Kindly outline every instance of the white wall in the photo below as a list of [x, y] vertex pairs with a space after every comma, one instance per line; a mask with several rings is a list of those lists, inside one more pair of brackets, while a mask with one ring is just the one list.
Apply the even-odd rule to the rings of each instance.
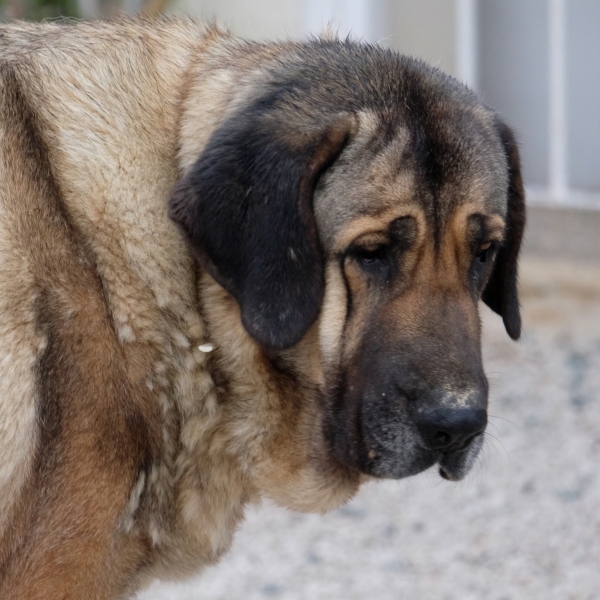
[[175, 13], [183, 11], [188, 14], [208, 19], [216, 18], [219, 24], [229, 27], [239, 36], [250, 39], [279, 39], [287, 37], [300, 37], [305, 31], [304, 23], [306, 12], [305, 2], [296, 0], [175, 0], [170, 7], [170, 11]]
[[600, 209], [600, 2], [595, 0], [477, 0], [479, 11], [479, 75], [479, 91], [485, 101], [499, 111], [516, 131], [520, 143], [525, 179], [531, 203]]
[[321, 31], [329, 23], [343, 35], [350, 33], [365, 40], [394, 48], [404, 53], [420, 57], [452, 74], [457, 74], [455, 23], [455, 0], [223, 0], [175, 0], [170, 12], [184, 12], [205, 18], [215, 18], [221, 23], [232, 28], [240, 36], [253, 39], [280, 39], [286, 37], [298, 38]]

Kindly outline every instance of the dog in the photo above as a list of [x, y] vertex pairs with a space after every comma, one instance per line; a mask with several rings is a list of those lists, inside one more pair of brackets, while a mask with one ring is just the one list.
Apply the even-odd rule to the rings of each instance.
[[412, 476], [436, 464], [445, 479], [461, 480], [477, 458], [486, 424], [488, 386], [481, 362], [479, 299], [501, 315], [511, 338], [521, 334], [516, 267], [526, 217], [517, 145], [512, 131], [464, 85], [421, 62], [372, 45], [326, 37], [306, 41], [264, 44], [241, 41], [218, 27], [184, 19], [123, 18], [108, 22], [2, 25], [0, 36], [0, 539], [0, 596], [4, 599], [125, 598], [156, 577], [175, 578], [197, 572], [226, 553], [247, 504], [266, 497], [297, 511], [328, 511], [351, 499], [364, 480]]

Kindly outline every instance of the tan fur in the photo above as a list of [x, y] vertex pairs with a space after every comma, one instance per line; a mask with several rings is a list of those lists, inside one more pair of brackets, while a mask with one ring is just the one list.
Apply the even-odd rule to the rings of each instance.
[[[0, 58], [14, 73], [19, 92], [30, 102], [59, 194], [50, 203], [46, 186], [27, 171], [27, 151], [19, 146], [21, 134], [9, 118], [15, 109], [7, 98], [3, 107], [0, 221], [0, 334], [2, 342], [0, 361], [0, 534], [12, 522], [13, 532], [4, 535], [0, 560], [0, 587], [2, 598], [116, 597], [152, 577], [187, 573], [215, 560], [228, 548], [245, 503], [263, 493], [300, 510], [326, 510], [348, 499], [358, 484], [320, 468], [325, 452], [322, 441], [303, 442], [315, 436], [316, 405], [289, 419], [281, 390], [268, 388], [273, 383], [258, 349], [240, 326], [233, 303], [209, 282], [196, 289], [192, 260], [178, 231], [166, 217], [166, 199], [179, 173], [195, 154], [244, 86], [238, 75], [257, 62], [238, 51], [238, 64], [218, 53], [229, 44], [227, 34], [189, 21], [146, 22], [125, 20], [110, 24], [97, 22], [68, 28], [19, 24], [4, 27]], [[41, 288], [52, 294], [58, 336], [89, 381], [64, 391], [82, 402], [63, 418], [57, 448], [62, 463], [41, 474], [36, 453], [46, 453], [37, 414], [36, 365], [48, 345], [35, 307]], [[143, 428], [149, 428], [151, 462], [143, 465], [123, 447], [127, 466], [113, 466], [99, 446], [126, 445], [130, 435], [113, 428], [111, 390], [121, 388]], [[231, 379], [227, 392], [239, 402], [226, 401], [216, 388], [206, 362], [223, 362]], [[218, 323], [208, 336], [196, 303], [207, 305], [209, 320]], [[218, 346], [212, 358], [197, 348], [209, 339]], [[236, 349], [224, 358], [222, 347]]]
[[[196, 263], [178, 228], [167, 217], [167, 201], [174, 185], [191, 168], [220, 123], [258, 96], [267, 69], [292, 44], [248, 44], [234, 39], [228, 32], [189, 20], [122, 20], [62, 26], [19, 23], [3, 26], [0, 41], [0, 511], [0, 595], [1, 599], [122, 598], [156, 577], [188, 575], [217, 560], [228, 549], [247, 503], [266, 497], [300, 511], [327, 511], [349, 500], [366, 476], [335, 461], [326, 446], [318, 392], [359, 345], [377, 298], [356, 265], [339, 257], [352, 242], [375, 243], [393, 220], [409, 215], [417, 223], [417, 238], [406, 258], [407, 294], [390, 308], [389, 320], [415, 327], [423, 312], [422, 295], [455, 268], [455, 248], [465, 241], [467, 217], [482, 206], [469, 205], [456, 215], [442, 264], [436, 264], [422, 207], [414, 200], [415, 174], [394, 161], [409, 143], [408, 131], [402, 130], [374, 160], [367, 160], [365, 148], [379, 137], [377, 115], [365, 110], [356, 117], [339, 114], [336, 146], [348, 130], [354, 139], [315, 191], [314, 212], [326, 255], [325, 294], [319, 317], [298, 345], [277, 354], [277, 364], [244, 329], [236, 300]], [[355, 311], [348, 317], [346, 279], [355, 298]], [[473, 194], [486, 192], [485, 184], [473, 180]], [[502, 236], [503, 220], [495, 216], [496, 238]], [[491, 128], [489, 115], [483, 110], [476, 118]], [[470, 328], [480, 327], [465, 308]], [[215, 350], [204, 353], [199, 347], [209, 343]], [[466, 292], [455, 287], [461, 303]]]

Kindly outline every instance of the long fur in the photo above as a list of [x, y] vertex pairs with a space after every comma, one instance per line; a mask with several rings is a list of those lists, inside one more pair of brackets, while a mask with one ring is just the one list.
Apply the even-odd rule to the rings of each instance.
[[[241, 42], [222, 29], [189, 20], [120, 19], [63, 25], [14, 23], [0, 27], [0, 597], [4, 599], [123, 598], [154, 577], [180, 577], [215, 562], [229, 547], [247, 503], [266, 495], [295, 510], [326, 511], [350, 499], [369, 471], [334, 457], [325, 434], [337, 414], [322, 396], [345, 371], [350, 373], [383, 291], [369, 287], [345, 260], [344, 250], [363, 229], [405, 216], [415, 220], [409, 244], [425, 243], [430, 222], [437, 240], [452, 226], [461, 240], [470, 233], [452, 224], [461, 203], [454, 199], [438, 210], [424, 195], [413, 208], [407, 208], [422, 175], [441, 190], [451, 172], [458, 199], [505, 222], [510, 171], [502, 141], [508, 139], [511, 169], [519, 171], [512, 138], [497, 132], [497, 118], [456, 82], [423, 64], [374, 48], [334, 40], [260, 45]], [[517, 333], [516, 247], [506, 252], [510, 264], [487, 298]], [[465, 126], [470, 143], [455, 148], [446, 108]], [[476, 364], [479, 328], [473, 303], [461, 327], [472, 337]], [[245, 186], [247, 207], [210, 205], [236, 195], [237, 186]], [[472, 172], [447, 163], [456, 153], [481, 165]], [[399, 96], [406, 99], [410, 115], [392, 111]], [[513, 203], [520, 212], [510, 222], [523, 230], [522, 202]], [[482, 293], [484, 279], [456, 301]], [[457, 278], [438, 282], [445, 289], [458, 290]], [[369, 85], [368, 77], [390, 71], [389, 78]], [[404, 171], [397, 165], [401, 156], [416, 157]], [[447, 145], [427, 146], [434, 131]], [[265, 102], [269, 86], [284, 91]], [[492, 298], [510, 286], [509, 300]], [[260, 216], [262, 229], [244, 230]], [[344, 80], [356, 90], [345, 100]], [[272, 196], [288, 204], [263, 205]], [[406, 269], [414, 263], [407, 245]], [[207, 195], [222, 183], [221, 196]]]

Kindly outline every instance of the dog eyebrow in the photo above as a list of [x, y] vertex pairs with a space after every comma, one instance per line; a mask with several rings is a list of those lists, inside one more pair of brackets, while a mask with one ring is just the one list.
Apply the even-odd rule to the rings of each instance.
[[338, 235], [335, 244], [335, 250], [338, 252], [343, 252], [351, 242], [363, 236], [370, 235], [377, 235], [388, 236], [387, 230], [391, 223], [405, 217], [412, 217], [418, 223], [422, 223], [423, 219], [421, 212], [418, 208], [410, 206], [395, 207], [390, 208], [374, 215], [368, 215], [359, 217], [352, 220], [346, 226]]
[[483, 228], [486, 239], [491, 240], [503, 241], [505, 236], [506, 224], [503, 218], [498, 215], [489, 215], [484, 217], [483, 223], [484, 227]]
[[505, 235], [505, 231], [506, 225], [504, 219], [499, 215], [495, 214], [491, 215], [486, 215], [478, 213], [470, 215], [469, 219], [472, 223], [471, 230], [473, 238], [486, 241], [494, 241], [503, 242]]

